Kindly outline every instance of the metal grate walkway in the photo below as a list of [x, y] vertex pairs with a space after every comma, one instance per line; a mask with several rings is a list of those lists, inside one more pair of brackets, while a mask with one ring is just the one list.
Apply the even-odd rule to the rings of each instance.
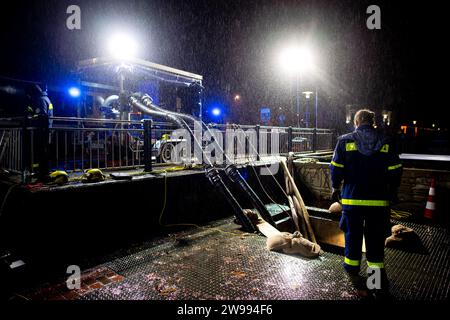
[[[240, 299], [285, 300], [294, 299], [355, 300], [360, 299], [341, 269], [342, 256], [326, 252], [318, 259], [311, 260], [265, 250], [265, 238], [261, 236], [242, 234], [230, 219], [216, 222], [213, 226], [218, 229], [199, 229], [186, 233], [181, 233], [174, 238], [102, 265], [123, 276], [123, 281], [111, 283], [80, 295], [80, 299]], [[386, 249], [386, 260], [387, 270], [391, 283], [391, 292], [395, 299], [405, 300], [447, 300], [450, 285], [449, 234], [445, 229], [401, 222], [407, 226], [413, 228], [420, 237], [428, 253], [424, 254], [413, 253], [392, 249]]]

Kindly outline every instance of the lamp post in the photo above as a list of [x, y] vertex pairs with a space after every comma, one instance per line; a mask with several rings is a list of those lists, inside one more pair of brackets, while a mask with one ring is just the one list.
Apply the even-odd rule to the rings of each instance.
[[[125, 77], [127, 73], [131, 72], [131, 67], [126, 64], [126, 60], [134, 58], [137, 52], [137, 44], [135, 40], [130, 36], [126, 34], [122, 33], [113, 34], [109, 39], [108, 44], [109, 55], [120, 62], [120, 66], [116, 70], [118, 76], [119, 90], [120, 120], [129, 120], [129, 108], [127, 102], [127, 97], [125, 91]], [[121, 129], [124, 129], [125, 125], [123, 122], [120, 125]], [[125, 140], [125, 136], [121, 139]]]
[[[313, 141], [313, 149], [314, 153], [316, 151], [317, 143], [317, 138], [318, 118], [318, 92], [317, 87], [315, 91], [316, 92], [310, 91], [306, 91], [302, 93], [306, 96], [304, 97], [309, 100], [312, 94], [315, 94], [314, 109], [314, 122]], [[308, 119], [308, 117], [305, 118]]]
[[300, 90], [299, 85], [300, 81], [299, 80], [300, 76], [297, 72], [296, 79], [296, 107], [297, 125], [298, 129], [300, 126], [300, 96], [299, 92]]
[[[305, 115], [306, 127], [309, 127], [310, 119], [310, 115], [308, 106], [306, 106], [305, 109]], [[314, 92], [312, 91], [305, 91], [301, 93], [304, 94], [306, 99], [309, 100], [311, 96]], [[315, 116], [316, 118], [317, 116], [317, 110]], [[317, 127], [317, 124], [316, 125]]]
[[297, 127], [300, 127], [300, 76], [311, 69], [314, 63], [312, 54], [309, 48], [305, 46], [291, 46], [282, 51], [280, 58], [280, 62], [283, 69], [292, 75], [295, 75], [296, 79], [296, 105], [297, 123]]

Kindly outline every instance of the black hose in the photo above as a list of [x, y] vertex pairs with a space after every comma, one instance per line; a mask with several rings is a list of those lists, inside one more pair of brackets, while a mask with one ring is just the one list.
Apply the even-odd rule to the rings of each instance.
[[261, 215], [264, 220], [269, 223], [276, 228], [276, 225], [272, 217], [262, 201], [255, 192], [245, 180], [237, 169], [235, 165], [231, 164], [225, 168], [225, 172], [230, 179], [232, 181], [237, 184], [240, 188], [247, 196], [252, 203]]
[[236, 217], [247, 232], [255, 232], [256, 229], [251, 221], [248, 216], [244, 214], [243, 209], [238, 202], [232, 193], [228, 188], [222, 179], [218, 170], [214, 168], [206, 170], [206, 176], [214, 187], [218, 191], [224, 195], [228, 202], [232, 207], [234, 211]]
[[[130, 101], [138, 101], [135, 97], [139, 97], [142, 103], [137, 103], [136, 106], [144, 112], [149, 114], [162, 115], [167, 118], [168, 117], [176, 119], [177, 123], [184, 123], [181, 127], [186, 128], [194, 138], [194, 142], [198, 144], [191, 129], [183, 119], [194, 122], [200, 120], [193, 116], [172, 111], [166, 110], [154, 104], [152, 99], [148, 94], [136, 93], [130, 98]], [[230, 165], [226, 168], [225, 172], [231, 181], [237, 183], [240, 188], [247, 196], [261, 215], [267, 222], [276, 227], [274, 220], [261, 200], [255, 192], [243, 178], [237, 169], [234, 165]], [[221, 178], [217, 170], [211, 168], [206, 174], [211, 183], [225, 196], [234, 209], [237, 217], [245, 228], [249, 230], [254, 230], [254, 228], [247, 216], [242, 213], [242, 209], [234, 197]], [[207, 129], [209, 132], [209, 128], [202, 122], [201, 122]]]

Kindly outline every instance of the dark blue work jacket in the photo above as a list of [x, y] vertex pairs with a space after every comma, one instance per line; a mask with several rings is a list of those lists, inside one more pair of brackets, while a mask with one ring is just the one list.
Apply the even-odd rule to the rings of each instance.
[[353, 132], [339, 137], [330, 166], [332, 183], [333, 188], [338, 189], [341, 185], [343, 180], [342, 201], [344, 211], [353, 208], [366, 206], [375, 207], [387, 207], [392, 196], [396, 192], [400, 182], [402, 171], [402, 166], [398, 156], [386, 137], [371, 126], [367, 125], [361, 125]]

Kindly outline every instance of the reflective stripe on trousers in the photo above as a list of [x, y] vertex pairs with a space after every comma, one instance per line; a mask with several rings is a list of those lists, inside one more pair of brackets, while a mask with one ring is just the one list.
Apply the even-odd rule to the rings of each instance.
[[342, 205], [346, 205], [363, 206], [367, 206], [382, 207], [389, 206], [389, 201], [385, 200], [371, 200], [351, 199], [344, 199], [343, 197], [342, 201]]

